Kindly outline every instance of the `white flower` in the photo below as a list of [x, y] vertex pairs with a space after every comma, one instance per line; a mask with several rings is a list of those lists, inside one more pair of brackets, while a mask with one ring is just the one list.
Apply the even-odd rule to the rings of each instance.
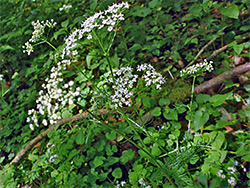
[[87, 39], [91, 40], [89, 39], [92, 39], [92, 35], [90, 33], [87, 38]]
[[56, 155], [51, 156], [49, 160], [50, 163], [53, 163], [55, 160], [56, 157], [57, 159], [58, 155], [54, 154]]
[[3, 79], [3, 75], [1, 73], [0, 75], [0, 81], [4, 80]]
[[213, 69], [214, 71], [212, 64], [214, 63], [211, 61], [208, 63], [206, 59], [205, 59], [203, 63], [199, 63], [189, 67], [186, 69], [181, 71], [180, 74], [181, 72], [181, 77], [183, 77], [189, 75], [197, 76], [201, 74], [204, 74], [202, 73], [206, 71], [211, 72]]
[[235, 178], [234, 177], [230, 177], [230, 179], [228, 179], [228, 183], [232, 186], [236, 186]]
[[235, 167], [228, 167], [227, 169], [232, 171], [229, 173], [233, 174], [235, 174], [233, 173], [237, 170], [236, 169]]
[[59, 9], [59, 11], [66, 10], [72, 8], [72, 5], [63, 5], [63, 7]]
[[29, 124], [30, 129], [33, 130], [34, 130], [34, 125], [33, 124]]
[[48, 124], [46, 120], [44, 119], [43, 118], [42, 124], [45, 126], [49, 125]]

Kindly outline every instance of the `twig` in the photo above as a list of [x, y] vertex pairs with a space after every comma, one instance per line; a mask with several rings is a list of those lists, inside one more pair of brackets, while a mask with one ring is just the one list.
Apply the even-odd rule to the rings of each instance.
[[185, 69], [193, 64], [203, 52], [208, 46], [216, 40], [216, 38], [215, 38], [211, 40], [203, 47], [202, 48], [198, 53], [194, 59], [194, 60], [189, 63], [184, 69]]
[[242, 74], [246, 72], [250, 71], [250, 63], [246, 63], [246, 64], [241, 65], [231, 70], [227, 71], [220, 75], [200, 85], [196, 87], [195, 88], [195, 93], [200, 93], [217, 85], [224, 82], [224, 80], [227, 80], [237, 75]]
[[228, 45], [229, 45], [236, 42], [239, 43], [243, 42], [245, 40], [250, 37], [250, 34], [247, 35], [237, 39], [229, 44], [222, 47], [222, 48], [219, 49], [213, 52], [212, 55], [211, 55], [206, 59], [208, 60], [212, 59], [214, 57], [218, 54], [227, 49], [228, 47]]
[[[53, 130], [56, 126], [57, 125], [61, 126], [62, 125], [66, 123], [68, 123], [72, 121], [76, 121], [87, 117], [90, 115], [86, 112], [83, 112], [83, 113], [67, 118], [59, 120], [59, 121], [52, 126], [50, 127], [45, 131], [41, 133], [26, 145], [18, 154], [11, 162], [10, 164], [18, 163], [25, 154], [31, 149], [40, 141], [45, 137], [46, 137], [49, 131]], [[97, 111], [97, 115], [103, 115], [108, 113], [109, 111], [105, 109], [102, 109]]]

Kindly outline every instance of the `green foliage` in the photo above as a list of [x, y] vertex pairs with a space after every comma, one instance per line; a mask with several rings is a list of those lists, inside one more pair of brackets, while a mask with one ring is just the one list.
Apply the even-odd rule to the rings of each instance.
[[[62, 85], [73, 79], [75, 87], [80, 87], [80, 100], [72, 105], [66, 105], [57, 115], [65, 119], [88, 110], [88, 116], [79, 120], [58, 126], [29, 151], [23, 159], [15, 166], [9, 164], [20, 151], [35, 137], [49, 127], [41, 125], [33, 131], [29, 128], [29, 124], [26, 120], [28, 116], [28, 110], [35, 108], [39, 94], [45, 79], [51, 76], [51, 68], [61, 61], [60, 54], [65, 46], [64, 40], [90, 16], [99, 11], [103, 11], [116, 1], [64, 1], [73, 7], [60, 11], [65, 3], [60, 1], [27, 1], [17, 0], [13, 1], [1, 0], [0, 28], [1, 32], [0, 41], [0, 74], [4, 75], [0, 82], [1, 86], [0, 107], [0, 187], [121, 187], [123, 182], [125, 187], [229, 187], [228, 180], [233, 177], [239, 187], [250, 185], [246, 178], [250, 176], [245, 170], [250, 161], [249, 123], [250, 105], [249, 84], [228, 84], [216, 94], [190, 94], [191, 88], [207, 79], [213, 74], [220, 74], [231, 66], [231, 55], [249, 58], [249, 42], [231, 43], [236, 39], [247, 34], [249, 27], [249, 5], [247, 1], [220, 2], [216, 1], [177, 1], [171, 0], [129, 1], [130, 8], [124, 11], [125, 19], [115, 25], [111, 32], [104, 30], [96, 30], [91, 40], [84, 36], [73, 49], [78, 49], [78, 54], [68, 57], [73, 63], [62, 72], [64, 79]], [[105, 84], [106, 78], [105, 73], [127, 66], [134, 68], [149, 61], [166, 79], [165, 85], [159, 90], [152, 86], [146, 86], [142, 77], [132, 86], [135, 91], [131, 99], [131, 107], [115, 108], [110, 99], [112, 95], [114, 83]], [[213, 44], [206, 48], [200, 58], [205, 59], [215, 50], [228, 43], [229, 50], [214, 57], [215, 72], [201, 75], [191, 87], [192, 79], [179, 78], [179, 70], [193, 60], [198, 52], [213, 39]], [[56, 27], [45, 33], [43, 41], [34, 46], [34, 52], [29, 55], [22, 53], [22, 47], [33, 33], [31, 22], [38, 20], [49, 20], [53, 18], [57, 23]], [[236, 172], [231, 173], [229, 169], [235, 166], [236, 160], [238, 164]], [[218, 175], [219, 170], [223, 170], [224, 178]], [[42, 121], [45, 116], [39, 115], [38, 120]], [[227, 130], [229, 126], [233, 129], [233, 133]], [[104, 109], [109, 112], [98, 113]], [[139, 77], [144, 73], [140, 72]]]

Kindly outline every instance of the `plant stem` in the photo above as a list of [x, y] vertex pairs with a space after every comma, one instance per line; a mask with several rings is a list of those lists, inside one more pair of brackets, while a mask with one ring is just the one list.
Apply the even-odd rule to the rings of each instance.
[[188, 130], [190, 130], [191, 121], [192, 117], [192, 108], [194, 93], [194, 88], [196, 76], [194, 76], [193, 79], [192, 87], [191, 94], [190, 109], [189, 107], [190, 113], [189, 123], [188, 126]]

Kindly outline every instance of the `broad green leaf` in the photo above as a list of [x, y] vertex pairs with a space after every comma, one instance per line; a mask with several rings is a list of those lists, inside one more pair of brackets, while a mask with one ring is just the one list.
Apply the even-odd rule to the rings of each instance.
[[77, 135], [76, 138], [76, 144], [81, 145], [84, 143], [85, 136], [84, 135], [83, 129], [80, 129], [80, 130]]
[[250, 162], [250, 154], [245, 156], [244, 155], [243, 160], [244, 160], [248, 162]]
[[162, 153], [158, 146], [156, 145], [154, 145], [151, 150], [151, 154], [154, 156], [158, 156]]
[[212, 146], [216, 148], [214, 149], [220, 150], [221, 147], [225, 140], [225, 136], [223, 132], [219, 131], [216, 133], [218, 133], [214, 141], [212, 142]]
[[120, 168], [116, 168], [112, 173], [112, 176], [116, 178], [117, 178], [117, 179], [122, 177], [122, 170]]
[[225, 95], [221, 94], [213, 95], [214, 96], [210, 97], [209, 102], [211, 102], [214, 107], [216, 107], [222, 105], [226, 100], [230, 93], [226, 94], [223, 94]]
[[120, 160], [122, 163], [126, 163], [130, 160], [133, 159], [134, 155], [135, 155], [135, 151], [134, 151], [131, 149], [127, 150], [126, 150], [122, 152], [122, 156], [121, 156]]
[[205, 103], [209, 100], [210, 96], [206, 94], [200, 94], [196, 97], [196, 101], [200, 104]]
[[220, 163], [224, 163], [223, 162], [225, 159], [227, 155], [228, 151], [221, 151]]
[[226, 7], [222, 7], [220, 10], [221, 14], [224, 16], [231, 18], [238, 19], [239, 14], [239, 10], [238, 6], [234, 4], [235, 5], [231, 5]]
[[197, 111], [196, 112], [194, 116], [194, 118], [193, 127], [194, 131], [198, 131], [201, 127], [205, 125], [205, 124], [209, 119], [209, 114], [206, 112], [199, 110]]
[[140, 9], [132, 13], [132, 15], [140, 17], [145, 17], [150, 14], [151, 14], [152, 10], [151, 12], [151, 9], [147, 8], [143, 7], [145, 8], [140, 8]]
[[105, 157], [101, 156], [97, 156], [97, 158], [96, 156], [93, 162], [94, 164], [94, 168], [101, 166], [104, 162], [102, 161], [105, 160]]
[[64, 110], [62, 113], [62, 117], [63, 119], [66, 118], [73, 116], [74, 115], [67, 110]]
[[151, 115], [156, 116], [157, 117], [161, 115], [161, 108], [160, 107], [156, 107], [151, 111]]
[[190, 162], [190, 163], [194, 165], [199, 159], [200, 157], [197, 155], [193, 155], [192, 157], [191, 155]]
[[164, 117], [168, 120], [178, 120], [178, 114], [176, 110], [175, 109], [171, 109], [170, 108], [169, 113], [167, 113], [164, 111], [163, 113]]
[[169, 105], [170, 104], [170, 100], [168, 99], [161, 98], [159, 101], [159, 105], [162, 106]]
[[65, 28], [68, 26], [69, 22], [68, 18], [67, 21], [66, 19], [63, 23], [62, 21], [61, 25], [64, 29]]
[[109, 132], [108, 131], [105, 135], [108, 140], [115, 140], [116, 138], [116, 133], [113, 131]]
[[244, 47], [243, 44], [238, 44], [240, 45], [234, 45], [233, 48], [237, 55], [240, 55]]
[[150, 107], [150, 97], [147, 96], [143, 98], [142, 102], [145, 107]]

